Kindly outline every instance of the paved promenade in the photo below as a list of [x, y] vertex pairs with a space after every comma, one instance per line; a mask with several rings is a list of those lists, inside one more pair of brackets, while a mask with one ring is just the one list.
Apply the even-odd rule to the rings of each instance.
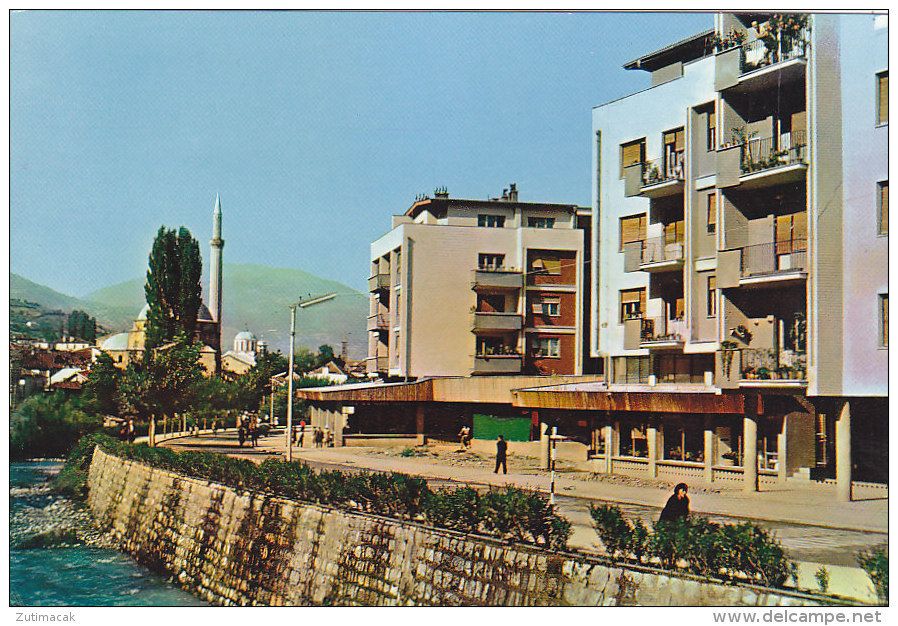
[[[689, 493], [692, 512], [766, 521], [814, 525], [835, 529], [888, 533], [888, 498], [875, 494], [861, 494], [862, 499], [847, 503], [835, 501], [835, 487], [812, 484], [779, 487], [754, 493], [745, 493], [741, 489], [726, 487], [717, 493], [702, 489], [700, 484]], [[294, 459], [387, 472], [395, 471], [434, 479], [499, 486], [509, 485], [548, 492], [550, 488], [550, 473], [529, 463], [523, 473], [515, 473], [515, 455], [509, 455], [510, 474], [493, 474], [490, 468], [441, 463], [429, 457], [405, 457], [393, 454], [379, 454], [372, 448], [293, 448]], [[669, 495], [667, 486], [663, 483], [638, 485], [600, 480], [586, 480], [568, 477], [568, 473], [557, 473], [555, 493], [589, 499], [661, 508]], [[272, 455], [286, 456], [285, 435], [277, 434], [261, 438], [258, 448], [240, 447], [233, 432], [220, 432], [216, 435], [208, 433], [196, 438], [175, 439], [164, 444], [176, 448], [206, 449], [260, 460]], [[454, 446], [435, 444], [451, 450]]]

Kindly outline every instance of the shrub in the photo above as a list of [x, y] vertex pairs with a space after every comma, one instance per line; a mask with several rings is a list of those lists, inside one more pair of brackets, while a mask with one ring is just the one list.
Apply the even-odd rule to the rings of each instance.
[[424, 479], [396, 473], [350, 473], [339, 471], [315, 471], [299, 461], [287, 462], [269, 458], [258, 466], [247, 460], [202, 452], [188, 451], [177, 453], [168, 448], [123, 443], [101, 434], [93, 434], [79, 441], [56, 482], [73, 495], [86, 495], [86, 474], [94, 447], [99, 444], [106, 450], [123, 458], [137, 460], [152, 466], [244, 489], [264, 491], [288, 498], [406, 519], [422, 520], [436, 526], [561, 549], [565, 549], [571, 530], [570, 523], [557, 515], [546, 497], [539, 493], [512, 488], [491, 492], [483, 496], [470, 487], [432, 491]]
[[596, 530], [611, 557], [633, 558], [638, 562], [658, 561], [662, 568], [677, 569], [682, 563], [691, 572], [705, 576], [723, 576], [746, 579], [769, 586], [782, 586], [796, 574], [796, 566], [787, 557], [784, 549], [770, 532], [755, 524], [719, 525], [697, 515], [670, 522], [657, 522], [650, 534], [639, 519], [632, 523], [625, 519], [617, 507], [609, 505], [590, 506], [590, 513], [596, 523]]
[[856, 554], [857, 563], [865, 570], [874, 586], [879, 601], [883, 604], [888, 604], [888, 556], [884, 548], [877, 548]]

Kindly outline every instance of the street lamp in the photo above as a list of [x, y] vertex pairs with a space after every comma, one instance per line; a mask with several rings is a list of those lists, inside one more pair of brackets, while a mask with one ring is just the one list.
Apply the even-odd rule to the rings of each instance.
[[290, 305], [291, 314], [290, 346], [288, 376], [288, 395], [287, 418], [286, 446], [287, 450], [287, 461], [292, 461], [292, 440], [293, 418], [293, 372], [294, 366], [295, 332], [296, 312], [297, 308], [305, 308], [334, 298], [337, 294], [332, 293], [321, 296], [308, 296]]

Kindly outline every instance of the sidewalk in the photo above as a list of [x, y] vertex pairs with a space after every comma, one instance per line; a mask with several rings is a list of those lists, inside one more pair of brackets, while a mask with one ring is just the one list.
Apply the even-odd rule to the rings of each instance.
[[[836, 501], [834, 489], [822, 485], [790, 486], [750, 494], [734, 488], [716, 492], [690, 492], [690, 507], [693, 512], [769, 521], [813, 525], [836, 529], [888, 533], [888, 498], [862, 500], [845, 503]], [[430, 478], [502, 486], [508, 485], [548, 492], [551, 480], [549, 471], [529, 468], [523, 473], [495, 474], [489, 469], [435, 462], [427, 458], [380, 455], [371, 456], [372, 448], [293, 448], [293, 460], [308, 460], [386, 472], [398, 472]], [[573, 479], [562, 473], [556, 473], [556, 494], [626, 504], [662, 507], [670, 493], [662, 486], [639, 486], [594, 480]], [[285, 436], [281, 434], [260, 439], [259, 452], [286, 455]]]

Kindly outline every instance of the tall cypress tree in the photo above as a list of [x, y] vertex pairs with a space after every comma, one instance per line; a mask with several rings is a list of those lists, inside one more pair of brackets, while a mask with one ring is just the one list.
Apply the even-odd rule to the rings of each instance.
[[197, 316], [201, 301], [201, 283], [202, 263], [197, 242], [190, 234], [188, 229], [181, 227], [178, 232], [161, 226], [157, 234], [149, 259], [149, 266], [145, 288], [146, 299], [149, 306], [145, 346], [147, 355], [151, 349], [173, 340], [179, 331], [183, 331], [187, 340], [193, 342]]

